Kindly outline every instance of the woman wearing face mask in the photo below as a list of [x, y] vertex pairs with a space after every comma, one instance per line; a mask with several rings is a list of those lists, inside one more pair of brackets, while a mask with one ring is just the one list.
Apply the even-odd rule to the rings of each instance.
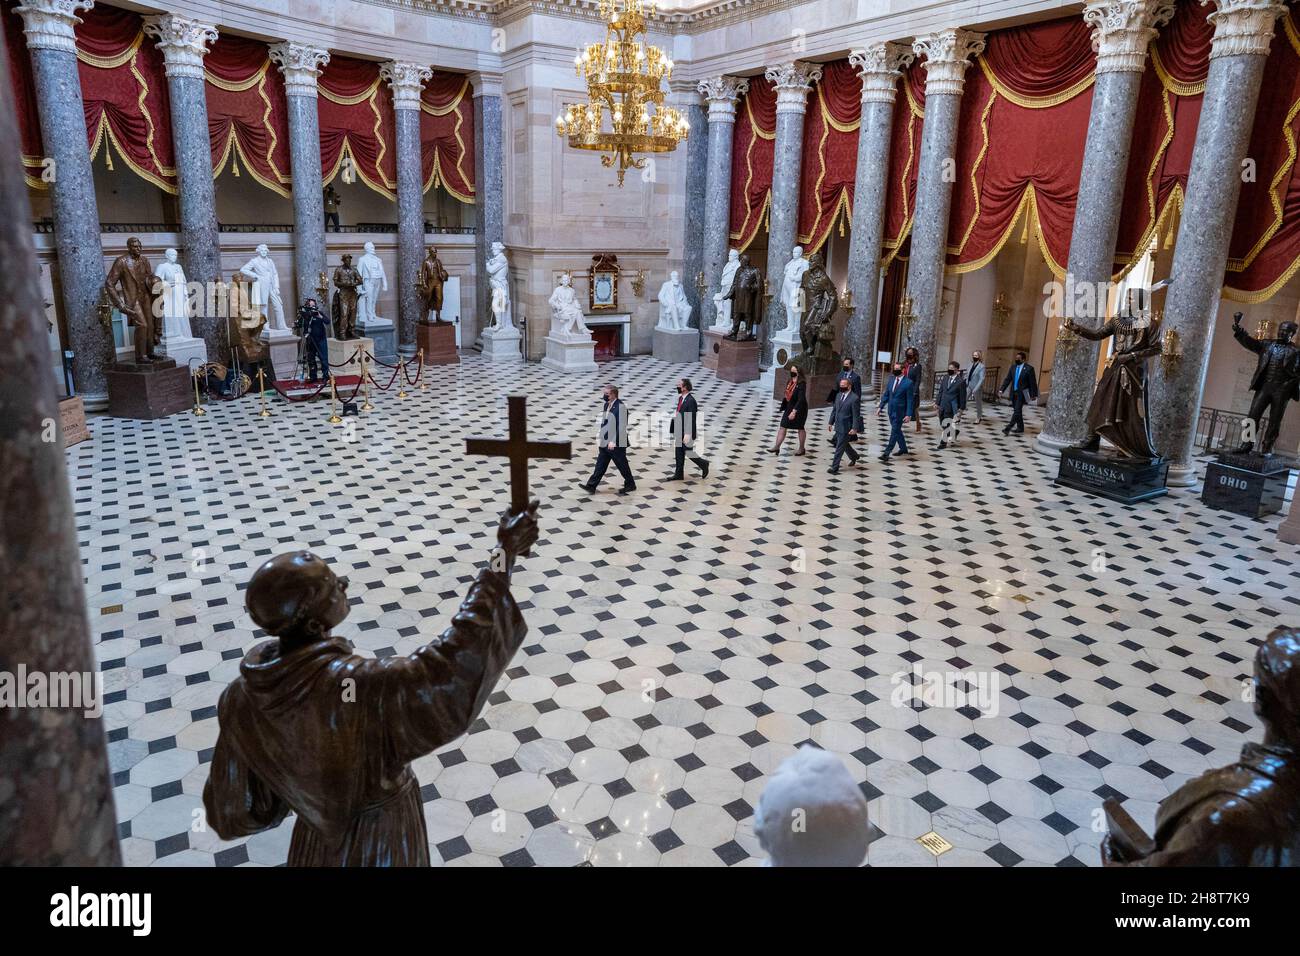
[[779, 410], [779, 425], [775, 445], [769, 450], [773, 455], [779, 452], [788, 430], [798, 430], [799, 446], [796, 455], [804, 455], [806, 438], [805, 425], [809, 409], [806, 396], [806, 386], [796, 366], [792, 365], [788, 368], [789, 378]]

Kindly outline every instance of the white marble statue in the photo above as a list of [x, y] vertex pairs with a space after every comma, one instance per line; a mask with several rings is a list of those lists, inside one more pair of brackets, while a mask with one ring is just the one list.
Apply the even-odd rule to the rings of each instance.
[[490, 288], [490, 307], [493, 315], [492, 328], [498, 331], [509, 331], [514, 329], [512, 318], [511, 305], [508, 280], [509, 276], [509, 265], [503, 243], [498, 241], [492, 244], [492, 255], [487, 259], [486, 270]]
[[364, 252], [356, 266], [361, 275], [363, 282], [358, 308], [358, 321], [363, 324], [372, 322], [380, 318], [376, 312], [376, 306], [380, 293], [389, 291], [386, 274], [382, 260], [377, 256], [373, 242], [367, 241], [364, 245]]
[[285, 318], [280, 292], [278, 271], [274, 262], [270, 257], [267, 245], [259, 243], [254, 257], [240, 269], [240, 273], [253, 281], [251, 297], [251, 305], [267, 317], [269, 330], [277, 330], [288, 331]]
[[549, 304], [552, 311], [550, 334], [559, 338], [576, 337], [590, 337], [591, 331], [586, 325], [576, 294], [571, 285], [571, 275], [566, 273], [561, 276], [560, 284], [556, 286], [549, 300]]
[[163, 333], [163, 340], [189, 339], [193, 338], [189, 317], [188, 299], [185, 273], [178, 261], [177, 250], [170, 248], [165, 251], [165, 259], [155, 268], [155, 276], [162, 283]]
[[660, 288], [658, 297], [659, 311], [658, 329], [673, 331], [687, 330], [692, 309], [678, 271], [672, 271], [668, 280]]
[[766, 866], [803, 867], [858, 867], [865, 860], [869, 839], [868, 803], [840, 758], [806, 743], [779, 765], [766, 782], [754, 816], [753, 830], [761, 848], [769, 854]]
[[800, 328], [803, 305], [802, 279], [809, 267], [809, 261], [803, 257], [802, 247], [796, 246], [792, 251], [792, 257], [784, 269], [781, 291], [781, 301], [787, 314], [787, 330], [790, 335], [796, 335]]
[[716, 318], [711, 330], [727, 333], [731, 331], [732, 325], [732, 300], [723, 298], [730, 290], [736, 273], [739, 267], [739, 252], [735, 249], [730, 249], [727, 260], [722, 271], [719, 291], [713, 295], [716, 311]]

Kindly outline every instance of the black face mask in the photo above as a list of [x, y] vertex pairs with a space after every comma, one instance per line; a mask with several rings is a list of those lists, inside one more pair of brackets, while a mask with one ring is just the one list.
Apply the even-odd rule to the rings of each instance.
[[1018, 366], [1023, 364], [1023, 359], [1016, 358], [1014, 364]]

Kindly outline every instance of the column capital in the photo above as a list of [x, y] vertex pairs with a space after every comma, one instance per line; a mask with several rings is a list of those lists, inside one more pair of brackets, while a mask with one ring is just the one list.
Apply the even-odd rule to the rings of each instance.
[[849, 63], [859, 70], [862, 83], [862, 103], [877, 102], [893, 103], [896, 97], [897, 86], [896, 82], [903, 69], [914, 60], [914, 54], [907, 44], [886, 41], [872, 44], [864, 49], [852, 51], [849, 56]]
[[90, 10], [93, 6], [93, 0], [25, 0], [15, 10], [23, 19], [27, 48], [32, 49], [45, 49], [76, 53], [74, 27], [82, 20], [76, 15], [79, 10]]
[[959, 29], [947, 29], [916, 39], [913, 43], [913, 53], [923, 57], [927, 73], [926, 82], [926, 95], [943, 94], [961, 95], [964, 88], [964, 76], [971, 57], [982, 53], [985, 47], [985, 34]]
[[317, 96], [317, 82], [320, 71], [329, 62], [330, 54], [326, 49], [293, 42], [282, 42], [269, 46], [269, 57], [280, 69], [285, 79], [286, 95], [309, 96]]
[[504, 82], [503, 74], [497, 73], [480, 72], [470, 73], [470, 78], [473, 96], [477, 97], [486, 95], [499, 97], [503, 96]]
[[203, 78], [203, 60], [208, 50], [208, 44], [215, 41], [218, 35], [214, 26], [172, 14], [145, 16], [143, 29], [146, 35], [157, 38], [157, 45], [164, 55], [165, 74], [169, 77], [184, 77]]
[[1254, 55], [1268, 56], [1276, 19], [1285, 13], [1286, 5], [1280, 0], [1199, 0], [1203, 4], [1213, 2], [1217, 8], [1206, 17], [1215, 29], [1209, 58], [1231, 56]]
[[400, 61], [387, 61], [380, 67], [380, 78], [389, 83], [392, 90], [395, 109], [419, 110], [423, 84], [433, 76], [430, 68], [417, 63]]
[[1084, 21], [1092, 28], [1092, 45], [1097, 54], [1096, 73], [1121, 72], [1144, 72], [1148, 45], [1157, 33], [1157, 27], [1166, 23], [1172, 18], [1175, 8], [1174, 0], [1094, 0], [1086, 5], [1083, 14]]
[[708, 104], [708, 122], [734, 123], [738, 98], [748, 92], [749, 83], [747, 79], [722, 75], [701, 80], [696, 88]]
[[819, 64], [803, 61], [793, 61], [764, 69], [764, 77], [775, 85], [777, 96], [776, 113], [805, 113], [807, 96], [815, 82], [821, 79], [823, 70]]

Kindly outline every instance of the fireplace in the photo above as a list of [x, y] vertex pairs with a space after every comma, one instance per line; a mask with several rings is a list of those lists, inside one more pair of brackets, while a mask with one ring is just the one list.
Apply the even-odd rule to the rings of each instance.
[[585, 322], [591, 330], [595, 344], [594, 357], [598, 363], [630, 355], [630, 335], [631, 315], [627, 313], [595, 313], [584, 315]]

